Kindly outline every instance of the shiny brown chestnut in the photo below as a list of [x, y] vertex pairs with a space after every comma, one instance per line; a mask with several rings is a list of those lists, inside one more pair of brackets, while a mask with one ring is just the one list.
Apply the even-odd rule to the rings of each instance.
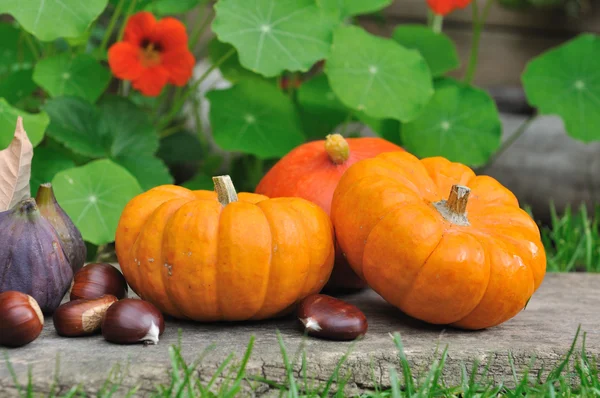
[[305, 331], [311, 336], [334, 340], [338, 340], [342, 341], [353, 340], [366, 334], [368, 327], [368, 323], [364, 313], [355, 306], [344, 301], [324, 294], [313, 294], [301, 301], [297, 311], [297, 315]]
[[95, 299], [79, 299], [70, 301], [58, 307], [53, 316], [54, 327], [59, 335], [66, 337], [72, 337], [90, 335], [99, 331], [105, 314], [109, 307], [119, 300], [113, 295], [105, 295]]
[[7, 291], [0, 294], [0, 346], [13, 347], [19, 347], [30, 343], [38, 337], [43, 329], [44, 319], [42, 312], [36, 300], [32, 297], [24, 293], [16, 291]]
[[149, 302], [138, 299], [127, 298], [119, 301], [110, 306], [107, 311], [101, 326], [103, 335], [106, 340], [113, 343], [122, 344], [132, 344], [142, 342], [146, 344], [157, 344], [165, 328], [164, 318], [159, 310]]
[[119, 270], [110, 264], [104, 263], [92, 263], [85, 266], [75, 273], [74, 280], [70, 295], [70, 300], [85, 299], [93, 299], [98, 298], [104, 295], [111, 295], [119, 299], [127, 297], [127, 284], [125, 278]]

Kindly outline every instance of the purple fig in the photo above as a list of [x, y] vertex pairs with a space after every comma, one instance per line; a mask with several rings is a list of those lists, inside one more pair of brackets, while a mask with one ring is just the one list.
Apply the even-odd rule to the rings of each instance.
[[73, 271], [61, 245], [58, 235], [50, 223], [41, 215], [34, 199], [30, 198], [20, 202], [13, 208], [0, 214], [0, 293], [13, 290], [30, 295], [37, 301], [42, 311], [46, 313], [52, 313], [58, 306], [71, 284], [73, 277]]
[[36, 202], [42, 216], [49, 221], [56, 231], [61, 242], [66, 255], [72, 268], [74, 273], [83, 267], [87, 254], [87, 249], [80, 232], [69, 217], [59, 205], [55, 197], [51, 183], [40, 184], [36, 197]]

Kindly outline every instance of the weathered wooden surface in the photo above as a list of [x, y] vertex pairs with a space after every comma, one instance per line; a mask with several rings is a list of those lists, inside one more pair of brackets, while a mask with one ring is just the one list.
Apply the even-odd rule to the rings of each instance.
[[[373, 388], [373, 377], [384, 388], [389, 385], [389, 368], [398, 364], [397, 353], [388, 334], [397, 331], [402, 335], [407, 357], [417, 373], [431, 364], [437, 345], [441, 350], [448, 344], [449, 354], [444, 377], [449, 384], [459, 381], [461, 362], [469, 368], [474, 359], [485, 363], [492, 357], [491, 375], [497, 382], [505, 381], [510, 385], [512, 376], [508, 360], [509, 351], [513, 353], [517, 369], [522, 370], [528, 366], [533, 355], [537, 358], [532, 370], [547, 369], [559, 361], [570, 345], [579, 324], [587, 334], [586, 347], [590, 355], [600, 357], [600, 313], [598, 309], [598, 295], [600, 291], [600, 275], [572, 274], [550, 274], [524, 311], [501, 326], [484, 331], [468, 332], [423, 324], [403, 315], [370, 290], [346, 299], [362, 309], [368, 317], [370, 329], [365, 339], [357, 343], [344, 368], [353, 370], [347, 393]], [[113, 366], [120, 362], [123, 381], [121, 393], [130, 387], [139, 386], [138, 396], [144, 396], [158, 384], [168, 384], [170, 364], [168, 350], [178, 339], [178, 329], [182, 332], [182, 353], [191, 362], [212, 342], [217, 346], [199, 367], [201, 378], [209, 379], [220, 362], [233, 351], [240, 360], [251, 335], [256, 336], [255, 350], [248, 364], [248, 372], [280, 382], [286, 380], [275, 331], [280, 330], [291, 356], [299, 346], [303, 337], [294, 320], [290, 318], [258, 323], [207, 325], [168, 320], [166, 332], [157, 346], [122, 346], [109, 344], [99, 336], [70, 339], [57, 336], [49, 318], [40, 338], [26, 347], [6, 350], [21, 383], [26, 383], [28, 366], [32, 367], [33, 386], [37, 392], [48, 392], [53, 381], [56, 357], [60, 354], [60, 376], [58, 386], [63, 392], [79, 382], [87, 392], [93, 394], [101, 388]], [[338, 361], [350, 347], [350, 343], [331, 342], [308, 338], [306, 342], [309, 376], [322, 381], [329, 377]], [[6, 366], [4, 362], [0, 366], [0, 397], [15, 396], [14, 383]], [[264, 385], [259, 392], [269, 392]]]

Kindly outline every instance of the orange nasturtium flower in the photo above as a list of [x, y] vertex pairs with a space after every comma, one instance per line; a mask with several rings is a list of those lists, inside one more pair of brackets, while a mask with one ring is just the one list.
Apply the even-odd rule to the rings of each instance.
[[436, 14], [444, 16], [454, 11], [459, 8], [464, 8], [470, 4], [474, 0], [427, 0], [427, 2], [432, 11]]
[[157, 96], [168, 82], [180, 87], [186, 84], [192, 75], [192, 71], [195, 63], [195, 58], [188, 48], [188, 38], [185, 27], [181, 22], [174, 18], [166, 17], [158, 21], [150, 12], [139, 12], [130, 17], [125, 28], [123, 41], [118, 42], [111, 46], [108, 52], [108, 61], [113, 74], [120, 79], [132, 81], [132, 86], [146, 96]]

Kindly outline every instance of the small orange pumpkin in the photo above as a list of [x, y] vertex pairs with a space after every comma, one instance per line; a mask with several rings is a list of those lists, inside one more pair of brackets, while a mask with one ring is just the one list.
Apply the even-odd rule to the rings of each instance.
[[[266, 173], [257, 186], [255, 192], [270, 197], [286, 197], [295, 196], [304, 198], [317, 204], [329, 214], [334, 191], [342, 175], [351, 165], [360, 160], [373, 157], [384, 152], [402, 151], [402, 148], [390, 142], [378, 137], [362, 137], [345, 139], [341, 134], [330, 134], [323, 140], [312, 141], [298, 146], [281, 159]], [[357, 276], [348, 265], [338, 248], [333, 271], [324, 291], [332, 293], [355, 291], [366, 287], [366, 283]]]
[[483, 329], [503, 323], [521, 311], [542, 282], [546, 269], [546, 257], [537, 225], [526, 212], [520, 209], [516, 196], [490, 176], [476, 176], [470, 168], [440, 157], [420, 159], [406, 152], [393, 152], [358, 162], [344, 174], [334, 194], [331, 215], [338, 241], [352, 268], [383, 298], [410, 316], [434, 324], [446, 324], [465, 329]]
[[173, 185], [156, 187], [132, 199], [122, 213], [116, 235], [116, 252], [124, 275], [131, 288], [142, 298], [156, 305], [161, 311], [174, 317], [203, 321], [234, 321], [266, 319], [286, 312], [301, 299], [320, 290], [327, 281], [332, 270], [334, 258], [333, 228], [328, 215], [315, 204], [300, 198], [284, 198], [270, 199], [265, 196], [251, 193], [236, 193], [229, 176], [214, 177], [216, 193], [211, 191], [193, 191]]

